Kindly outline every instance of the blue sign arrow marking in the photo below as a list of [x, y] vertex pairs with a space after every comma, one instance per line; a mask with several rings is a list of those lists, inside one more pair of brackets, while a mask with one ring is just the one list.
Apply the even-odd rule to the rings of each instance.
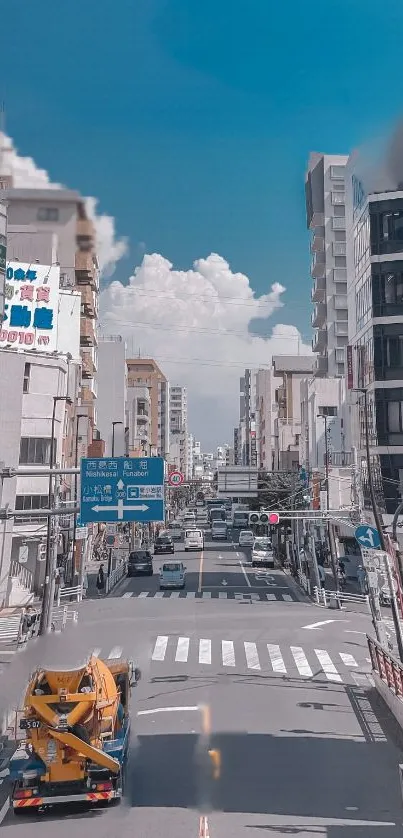
[[365, 524], [358, 527], [355, 531], [355, 537], [359, 544], [363, 547], [371, 549], [379, 549], [381, 542], [379, 533], [377, 529], [371, 526]]
[[120, 458], [98, 458], [94, 459], [84, 458], [81, 462], [81, 496], [80, 519], [82, 523], [99, 522], [134, 521], [142, 522], [157, 521], [164, 521], [165, 516], [164, 503], [164, 459], [159, 457], [143, 458]]

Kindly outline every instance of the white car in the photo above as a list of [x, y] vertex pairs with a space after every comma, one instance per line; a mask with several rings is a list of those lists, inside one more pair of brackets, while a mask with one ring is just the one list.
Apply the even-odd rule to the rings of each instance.
[[221, 521], [213, 521], [211, 529], [212, 539], [215, 540], [227, 540], [227, 525], [225, 521]]
[[254, 541], [254, 535], [252, 530], [241, 530], [239, 536], [239, 546], [253, 547]]
[[186, 552], [192, 549], [203, 550], [204, 546], [204, 537], [202, 531], [199, 529], [186, 529], [184, 539], [184, 548]]
[[258, 565], [274, 568], [275, 564], [274, 554], [271, 541], [268, 538], [263, 537], [259, 538], [255, 538], [253, 545], [251, 558], [252, 566], [254, 567]]

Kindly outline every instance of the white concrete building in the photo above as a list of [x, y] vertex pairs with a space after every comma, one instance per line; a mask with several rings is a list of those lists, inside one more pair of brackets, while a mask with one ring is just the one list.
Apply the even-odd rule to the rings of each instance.
[[127, 385], [126, 344], [120, 335], [112, 336], [101, 336], [98, 346], [98, 374], [97, 409], [98, 427], [102, 438], [105, 442], [105, 456], [124, 456], [126, 452], [125, 438], [126, 420]]
[[187, 457], [188, 461], [187, 466], [188, 464], [188, 478], [191, 479], [193, 478], [194, 456], [194, 442], [195, 442], [193, 434], [188, 434], [188, 443], [187, 441], [188, 452]]
[[170, 440], [170, 462], [176, 466], [187, 478], [189, 477], [188, 454], [188, 416], [187, 393], [186, 387], [175, 385], [171, 385], [169, 395], [169, 418]]
[[280, 471], [293, 471], [298, 469], [299, 463], [299, 447], [301, 431], [301, 404], [300, 391], [301, 383], [307, 376], [312, 374], [314, 362], [313, 356], [285, 356], [273, 356], [271, 369], [275, 403], [277, 409], [272, 411], [273, 431], [273, 469]]
[[312, 257], [311, 272], [313, 283], [311, 297], [314, 308], [311, 318], [311, 323], [315, 330], [311, 346], [316, 355], [315, 376], [344, 376], [345, 368], [345, 356], [348, 337], [347, 310], [346, 233], [345, 204], [345, 167], [348, 160], [348, 156], [311, 153], [309, 160], [305, 186], [307, 223], [308, 229], [312, 231], [311, 248]]

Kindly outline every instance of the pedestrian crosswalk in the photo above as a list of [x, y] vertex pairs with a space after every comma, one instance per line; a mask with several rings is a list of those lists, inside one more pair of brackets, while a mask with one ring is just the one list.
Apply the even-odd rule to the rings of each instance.
[[11, 614], [0, 618], [0, 643], [7, 644], [16, 643], [19, 637], [21, 622], [21, 613], [16, 614]]
[[143, 591], [138, 593], [134, 591], [127, 591], [122, 594], [120, 598], [132, 598], [143, 599], [148, 598], [169, 599], [198, 599], [209, 600], [213, 599], [228, 600], [234, 600], [250, 602], [297, 602], [298, 600], [291, 593], [282, 593], [278, 591], [267, 593], [265, 591], [259, 592], [243, 592], [217, 591], [203, 591], [199, 592], [191, 591]]

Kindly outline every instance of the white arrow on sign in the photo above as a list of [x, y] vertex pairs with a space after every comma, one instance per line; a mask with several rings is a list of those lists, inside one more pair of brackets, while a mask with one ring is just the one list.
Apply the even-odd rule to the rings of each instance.
[[121, 490], [124, 488], [124, 483], [122, 479], [120, 479], [117, 483], [117, 487], [120, 491]]
[[139, 505], [134, 505], [124, 506], [123, 501], [119, 501], [117, 506], [105, 506], [97, 505], [92, 507], [93, 511], [98, 513], [106, 511], [115, 511], [119, 514], [117, 516], [119, 520], [122, 520], [123, 518], [124, 511], [140, 511], [144, 512], [148, 510], [149, 506], [145, 504]]
[[228, 586], [226, 585], [228, 584], [226, 579], [225, 578], [223, 579], [221, 584], [224, 586]]
[[302, 627], [302, 628], [306, 629], [311, 630], [317, 629], [324, 625], [329, 624], [335, 622], [349, 622], [349, 620], [328, 619], [330, 620], [328, 620], [323, 621], [319, 622]]

